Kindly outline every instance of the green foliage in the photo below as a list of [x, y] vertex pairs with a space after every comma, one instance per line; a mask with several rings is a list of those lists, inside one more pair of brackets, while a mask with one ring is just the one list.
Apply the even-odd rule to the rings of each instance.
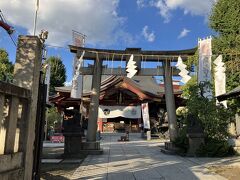
[[178, 153], [183, 154], [187, 153], [188, 148], [189, 146], [189, 142], [187, 136], [187, 128], [186, 126], [181, 129], [180, 130], [178, 134], [178, 137], [174, 140], [173, 144], [174, 142], [175, 146], [179, 148]]
[[198, 150], [197, 150], [196, 154], [197, 156], [212, 157], [224, 157], [230, 155], [234, 155], [234, 149], [230, 146], [228, 145], [227, 141], [221, 140], [211, 139], [207, 139], [205, 145], [202, 144]]
[[[226, 109], [222, 106], [216, 106], [215, 99], [210, 100], [203, 96], [205, 87], [210, 85], [207, 83], [198, 85], [195, 76], [188, 83], [183, 86], [183, 96], [187, 99], [186, 104], [186, 109], [187, 109], [184, 113], [185, 118], [189, 115], [192, 115], [197, 118], [200, 122], [198, 122], [202, 125], [204, 132], [205, 140], [206, 144], [201, 146], [199, 150], [196, 152], [198, 156], [225, 156], [233, 153], [232, 148], [228, 146], [227, 142], [228, 132], [228, 125], [230, 122], [230, 117], [233, 115], [229, 109]], [[180, 148], [181, 152], [179, 153], [186, 153], [189, 145], [186, 130], [189, 125], [185, 119], [185, 126], [183, 126], [174, 142], [176, 146]]]
[[56, 124], [60, 124], [62, 120], [62, 116], [61, 115], [57, 110], [55, 107], [51, 107], [53, 108], [49, 108], [46, 114], [47, 122], [47, 129], [51, 129], [53, 130]]
[[7, 52], [5, 51], [7, 50], [1, 49], [0, 50], [0, 80], [6, 80], [11, 81], [13, 77], [13, 73], [14, 67], [10, 61], [9, 62], [9, 57]]
[[232, 116], [231, 111], [230, 111], [222, 106], [216, 106], [216, 102], [215, 99], [210, 100], [201, 95], [204, 91], [204, 87], [208, 84], [204, 84], [198, 85], [197, 84], [189, 86], [188, 91], [188, 97], [187, 104], [188, 114], [191, 114], [198, 118], [203, 126], [205, 136], [209, 138], [220, 140], [226, 139], [228, 135], [228, 128], [227, 128], [230, 121], [230, 117]]
[[182, 96], [183, 98], [188, 99], [190, 98], [191, 92], [192, 87], [197, 85], [197, 76], [192, 76], [192, 77], [185, 85], [181, 87], [182, 92], [183, 90]]
[[[209, 18], [209, 23], [210, 27], [218, 33], [218, 36], [213, 39], [213, 50], [214, 54], [225, 54], [222, 59], [225, 61], [226, 65], [227, 89], [229, 91], [240, 85], [240, 27], [240, 0], [218, 0], [214, 7], [213, 6], [212, 12]], [[228, 104], [236, 111], [240, 112], [239, 106], [240, 104], [240, 100], [235, 99]]]
[[198, 66], [199, 54], [197, 50], [193, 56], [189, 56], [187, 61], [183, 62], [187, 65], [187, 68], [185, 68], [189, 71], [191, 71], [191, 68], [193, 64], [196, 68]]
[[214, 41], [214, 49], [219, 53], [228, 53], [239, 52], [240, 48], [240, 28], [239, 30], [240, 24], [240, 4], [239, 0], [218, 0], [214, 7], [213, 6], [212, 12], [209, 18], [209, 24], [211, 28], [218, 32], [219, 36]]
[[50, 93], [56, 92], [55, 91], [55, 87], [65, 86], [64, 85], [65, 80], [66, 82], [66, 70], [65, 66], [62, 62], [62, 61], [60, 57], [57, 57], [51, 56], [43, 63], [45, 64], [49, 64], [51, 65], [51, 69], [50, 84]]

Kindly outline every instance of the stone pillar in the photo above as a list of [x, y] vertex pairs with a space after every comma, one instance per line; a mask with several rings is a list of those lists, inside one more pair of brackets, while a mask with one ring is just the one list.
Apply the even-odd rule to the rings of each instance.
[[90, 105], [89, 110], [88, 128], [87, 135], [87, 142], [96, 142], [96, 133], [97, 129], [98, 111], [99, 103], [100, 89], [101, 83], [102, 65], [102, 60], [97, 57], [97, 58], [95, 61], [93, 74], [92, 83], [92, 88]]
[[170, 139], [171, 143], [177, 136], [177, 128], [176, 113], [175, 100], [173, 91], [172, 78], [172, 74], [170, 61], [165, 60], [163, 64], [164, 64], [164, 78], [165, 96], [166, 104], [168, 119], [169, 129]]
[[32, 92], [30, 106], [27, 119], [25, 119], [26, 123], [25, 131], [26, 135], [24, 142], [25, 142], [25, 147], [22, 148], [25, 153], [24, 170], [24, 180], [32, 180], [33, 156], [34, 145], [35, 133], [35, 127], [37, 108], [38, 95], [39, 81], [41, 67], [42, 53], [42, 44], [37, 36], [19, 36], [18, 43], [16, 58], [16, 61], [14, 69], [14, 84], [21, 87], [29, 89]]

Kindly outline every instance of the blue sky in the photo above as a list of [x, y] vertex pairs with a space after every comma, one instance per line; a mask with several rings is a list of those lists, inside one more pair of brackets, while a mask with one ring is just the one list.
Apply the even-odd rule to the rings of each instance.
[[[127, 47], [138, 47], [147, 50], [173, 50], [193, 48], [197, 46], [197, 39], [206, 37], [215, 34], [208, 27], [207, 16], [210, 12], [213, 0], [126, 0], [70, 0], [66, 1], [52, 0], [40, 0], [37, 29], [38, 33], [41, 29], [45, 29], [49, 31], [49, 37], [46, 43], [49, 45], [59, 46], [64, 48], [56, 48], [48, 47], [48, 56], [52, 55], [61, 57], [67, 69], [67, 81], [71, 81], [72, 75], [72, 64], [73, 56], [68, 50], [67, 45], [72, 43], [71, 31], [75, 30], [87, 35], [86, 42], [86, 47], [117, 49], [124, 49]], [[0, 8], [8, 22], [17, 30], [13, 36], [16, 41], [18, 34], [31, 35], [33, 31], [33, 23], [35, 4], [35, 0], [24, 0], [24, 3], [14, 0], [0, 0]], [[15, 62], [15, 56], [16, 48], [7, 34], [3, 29], [0, 29], [0, 48], [6, 49], [10, 56], [11, 61]]]

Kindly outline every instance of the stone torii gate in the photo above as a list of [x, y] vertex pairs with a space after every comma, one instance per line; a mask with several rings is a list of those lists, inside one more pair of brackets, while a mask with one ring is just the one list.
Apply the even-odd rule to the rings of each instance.
[[[94, 60], [94, 66], [82, 67], [80, 71], [81, 75], [93, 75], [92, 82], [92, 88], [88, 123], [87, 140], [87, 144], [86, 149], [92, 150], [96, 150], [100, 149], [100, 144], [96, 140], [97, 123], [98, 115], [99, 98], [100, 92], [101, 79], [101, 75], [126, 75], [126, 67], [108, 68], [103, 68], [103, 61], [108, 59], [105, 58], [111, 56], [111, 61], [125, 61], [126, 65], [129, 59], [132, 54], [134, 55], [134, 60], [136, 63], [137, 69], [138, 71], [136, 75], [143, 76], [164, 76], [165, 91], [166, 105], [168, 117], [169, 127], [170, 141], [172, 142], [177, 136], [178, 128], [177, 130], [176, 112], [175, 101], [173, 92], [172, 77], [173, 75], [177, 76], [179, 72], [175, 67], [171, 67], [171, 62], [176, 62], [178, 57], [181, 56], [182, 59], [185, 60], [190, 56], [194, 55], [197, 49], [196, 48], [192, 49], [173, 51], [144, 51], [139, 48], [128, 48], [125, 50], [118, 50], [100, 49], [86, 48], [74, 46], [70, 45], [70, 51], [76, 54], [79, 59], [82, 52], [85, 51], [84, 60]], [[141, 67], [141, 63], [144, 56], [144, 62], [162, 62], [162, 66], [158, 66], [157, 68], [148, 68], [146, 69]]]

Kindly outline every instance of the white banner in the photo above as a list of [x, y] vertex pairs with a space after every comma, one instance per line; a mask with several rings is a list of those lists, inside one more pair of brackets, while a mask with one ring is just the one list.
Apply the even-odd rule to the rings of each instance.
[[[224, 67], [225, 63], [222, 62], [222, 55], [219, 55], [214, 62], [215, 66], [216, 65], [214, 74], [215, 76], [215, 96], [218, 96], [223, 94], [226, 93], [226, 76], [225, 72], [226, 68]], [[222, 101], [221, 104], [223, 104], [227, 109], [227, 101]], [[221, 103], [217, 101], [216, 103], [218, 104]]]
[[77, 68], [74, 75], [72, 82], [71, 97], [72, 98], [80, 98], [82, 97], [83, 85], [83, 77], [84, 76], [80, 75], [80, 69], [83, 63], [83, 59], [85, 52], [86, 51], [83, 51], [81, 56], [77, 62]]
[[[199, 60], [198, 77], [198, 83], [209, 82], [211, 82], [212, 77], [211, 76], [211, 65], [212, 47], [211, 43], [212, 39], [211, 38], [207, 38], [209, 39], [199, 40]], [[205, 92], [203, 95], [208, 98], [211, 99], [212, 97], [212, 91], [210, 87], [206, 87], [204, 90]]]
[[150, 129], [150, 125], [149, 114], [148, 103], [144, 103], [141, 105], [142, 109], [143, 123], [145, 129]]
[[139, 106], [105, 106], [101, 105], [99, 106], [98, 117], [101, 118], [110, 118], [123, 117], [127, 118], [136, 119], [141, 118], [141, 107]]
[[50, 83], [51, 69], [51, 65], [50, 64], [46, 64], [45, 69], [46, 67], [45, 81], [46, 86], [47, 84], [47, 91], [46, 98], [46, 102], [49, 102], [49, 93]]

